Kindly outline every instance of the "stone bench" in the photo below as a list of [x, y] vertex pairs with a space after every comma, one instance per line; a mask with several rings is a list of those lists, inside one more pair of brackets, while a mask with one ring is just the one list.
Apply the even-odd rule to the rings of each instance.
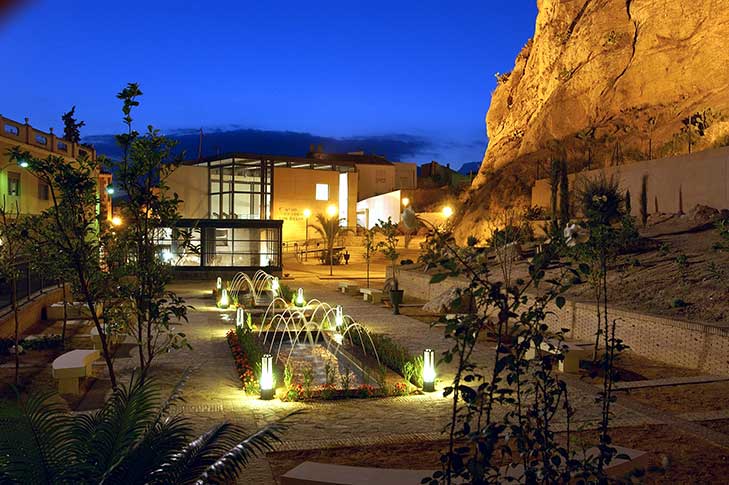
[[52, 374], [54, 378], [58, 379], [58, 388], [60, 394], [66, 394], [79, 395], [79, 380], [88, 377], [92, 376], [92, 366], [93, 362], [100, 358], [100, 354], [98, 350], [84, 350], [78, 349], [66, 353], [56, 358], [52, 364]]
[[383, 295], [383, 291], [378, 289], [370, 288], [360, 288], [359, 291], [363, 296], [363, 301], [370, 301], [374, 304], [381, 303]]
[[[90, 312], [86, 303], [82, 302], [67, 302], [67, 320], [85, 320], [93, 318]], [[46, 316], [47, 320], [63, 320], [64, 316], [64, 306], [63, 302], [58, 302], [46, 307]], [[102, 316], [102, 308], [101, 304], [97, 304], [95, 310], [98, 317]]]
[[337, 286], [338, 290], [339, 291], [344, 294], [356, 294], [357, 287], [354, 283], [347, 281], [343, 281], [345, 282], [339, 282]]
[[[555, 339], [547, 339], [541, 343], [540, 347], [542, 351], [557, 355], [558, 349], [562, 349], [565, 358], [558, 363], [559, 371], [567, 373], [578, 373], [580, 369], [580, 360], [591, 360], [592, 356], [593, 344], [585, 342], [566, 342]], [[536, 349], [533, 345], [525, 354], [525, 359], [530, 360], [536, 358]]]
[[429, 470], [410, 470], [375, 468], [318, 463], [305, 461], [289, 471], [281, 477], [281, 485], [363, 485], [372, 484], [385, 485], [418, 484], [424, 478], [432, 475], [433, 471]]
[[[376, 468], [319, 463], [306, 461], [293, 468], [281, 477], [281, 485], [363, 485], [375, 483], [381, 485], [419, 484], [423, 478], [432, 476], [434, 470], [415, 470]], [[647, 452], [618, 446], [614, 446], [618, 454], [625, 456], [621, 458], [616, 457], [604, 468], [609, 477], [617, 478], [623, 476], [632, 470], [649, 466], [651, 458]], [[524, 469], [522, 464], [513, 467], [507, 466], [501, 467], [499, 478], [493, 477], [490, 483], [522, 483], [524, 476]], [[586, 456], [595, 459], [600, 451], [594, 447], [582, 452], [577, 452], [577, 458], [581, 459]], [[461, 479], [455, 479], [452, 483], [460, 485], [466, 482]]]
[[[92, 343], [93, 349], [98, 350], [102, 349], [101, 341], [98, 330], [95, 326], [90, 330], [90, 338]], [[124, 336], [117, 334], [113, 334], [110, 336], [107, 332], [106, 334], [107, 344], [111, 347], [115, 346], [120, 343], [124, 340]]]

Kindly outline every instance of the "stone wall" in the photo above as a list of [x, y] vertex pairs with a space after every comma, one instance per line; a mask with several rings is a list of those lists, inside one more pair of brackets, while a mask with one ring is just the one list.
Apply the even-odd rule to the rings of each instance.
[[[698, 204], [705, 205], [719, 209], [729, 208], [729, 146], [681, 156], [639, 162], [605, 168], [604, 172], [608, 177], [613, 176], [617, 178], [622, 191], [630, 190], [632, 215], [640, 217], [640, 197], [643, 178], [646, 177], [647, 208], [649, 214], [658, 212], [667, 213], [676, 213], [687, 212]], [[550, 187], [547, 178], [536, 181], [532, 189], [531, 204], [546, 208], [550, 206]], [[592, 170], [570, 175], [570, 185], [573, 189], [581, 177], [594, 178], [600, 175], [604, 170]]]
[[[21, 336], [30, 328], [44, 318], [43, 312], [45, 307], [62, 300], [62, 288], [56, 288], [41, 294], [39, 294], [30, 301], [24, 304], [19, 307], [19, 329]], [[0, 338], [10, 338], [14, 336], [14, 316], [11, 311], [0, 317]], [[70, 296], [70, 288], [68, 294]]]
[[[704, 323], [683, 321], [675, 319], [638, 313], [611, 307], [609, 311], [609, 318], [618, 320], [616, 336], [624, 341], [633, 352], [650, 359], [671, 365], [699, 370], [712, 374], [729, 375], [729, 328], [712, 326]], [[597, 329], [597, 325], [594, 305], [569, 301], [563, 308], [559, 309], [553, 304], [550, 309], [553, 313], [546, 321], [554, 331], [565, 327], [569, 339], [584, 341], [593, 341]], [[401, 270], [399, 276], [399, 287], [405, 290], [405, 294], [428, 300], [455, 286], [467, 286], [465, 279], [450, 279], [434, 285], [429, 284], [430, 275], [418, 270]]]

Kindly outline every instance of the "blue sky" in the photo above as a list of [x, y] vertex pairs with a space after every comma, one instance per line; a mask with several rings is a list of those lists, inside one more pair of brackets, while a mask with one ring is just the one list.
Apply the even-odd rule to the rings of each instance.
[[[139, 82], [144, 93], [137, 117], [140, 129], [150, 123], [170, 133], [183, 129], [291, 131], [332, 138], [357, 138], [368, 150], [367, 137], [411, 137], [423, 142], [396, 155], [410, 161], [424, 162], [433, 158], [456, 165], [481, 159], [486, 143], [484, 117], [495, 82], [494, 73], [509, 71], [520, 48], [533, 33], [536, 0], [488, 1], [335, 1], [302, 2], [196, 1], [29, 1], [0, 23], [0, 42], [4, 54], [3, 93], [0, 97], [0, 114], [19, 120], [28, 115], [36, 128], [60, 127], [60, 114], [75, 103], [79, 117], [87, 122], [83, 135], [105, 135], [121, 130], [121, 116], [115, 94], [129, 81]], [[253, 151], [242, 145], [239, 151]]]

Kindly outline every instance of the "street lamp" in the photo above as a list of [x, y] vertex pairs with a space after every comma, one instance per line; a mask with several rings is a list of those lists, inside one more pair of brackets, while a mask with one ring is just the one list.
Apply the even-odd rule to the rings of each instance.
[[106, 193], [111, 196], [112, 195], [114, 194], [115, 190], [113, 186], [111, 185], [107, 185], [106, 189]]
[[333, 204], [332, 204], [328, 206], [326, 210], [327, 214], [330, 218], [334, 217], [338, 212], [337, 206]]
[[444, 206], [446, 207], [443, 207], [442, 212], [443, 216], [447, 219], [451, 217], [453, 215], [453, 211], [452, 207], [448, 206]]
[[117, 216], [113, 216], [111, 220], [112, 225], [115, 226], [120, 226], [122, 223], [123, 222], [121, 217]]
[[407, 197], [403, 197], [401, 200], [402, 205], [404, 208], [408, 207], [410, 203], [410, 199]]
[[305, 261], [308, 261], [308, 229], [309, 225], [308, 222], [309, 218], [311, 215], [311, 210], [307, 208], [303, 210], [303, 214], [305, 219]]

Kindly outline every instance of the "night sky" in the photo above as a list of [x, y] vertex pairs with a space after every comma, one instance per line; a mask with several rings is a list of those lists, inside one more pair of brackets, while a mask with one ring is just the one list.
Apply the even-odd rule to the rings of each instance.
[[231, 132], [204, 142], [205, 152], [230, 150], [290, 154], [308, 149], [308, 141], [323, 143], [326, 150], [361, 149], [387, 155], [390, 159], [423, 162], [433, 159], [454, 165], [481, 160], [486, 144], [484, 117], [495, 82], [494, 73], [510, 71], [517, 53], [534, 31], [536, 0], [488, 1], [341, 1], [332, 2], [168, 1], [55, 1], [33, 1], [15, 10], [0, 23], [3, 66], [0, 114], [20, 121], [27, 115], [35, 127], [61, 129], [60, 115], [75, 103], [79, 118], [87, 122], [82, 134], [104, 148], [108, 135], [122, 130], [120, 106], [114, 95], [129, 81], [139, 82], [144, 93], [137, 118], [139, 130], [151, 123], [172, 135], [196, 132], [201, 126], [206, 133]]

